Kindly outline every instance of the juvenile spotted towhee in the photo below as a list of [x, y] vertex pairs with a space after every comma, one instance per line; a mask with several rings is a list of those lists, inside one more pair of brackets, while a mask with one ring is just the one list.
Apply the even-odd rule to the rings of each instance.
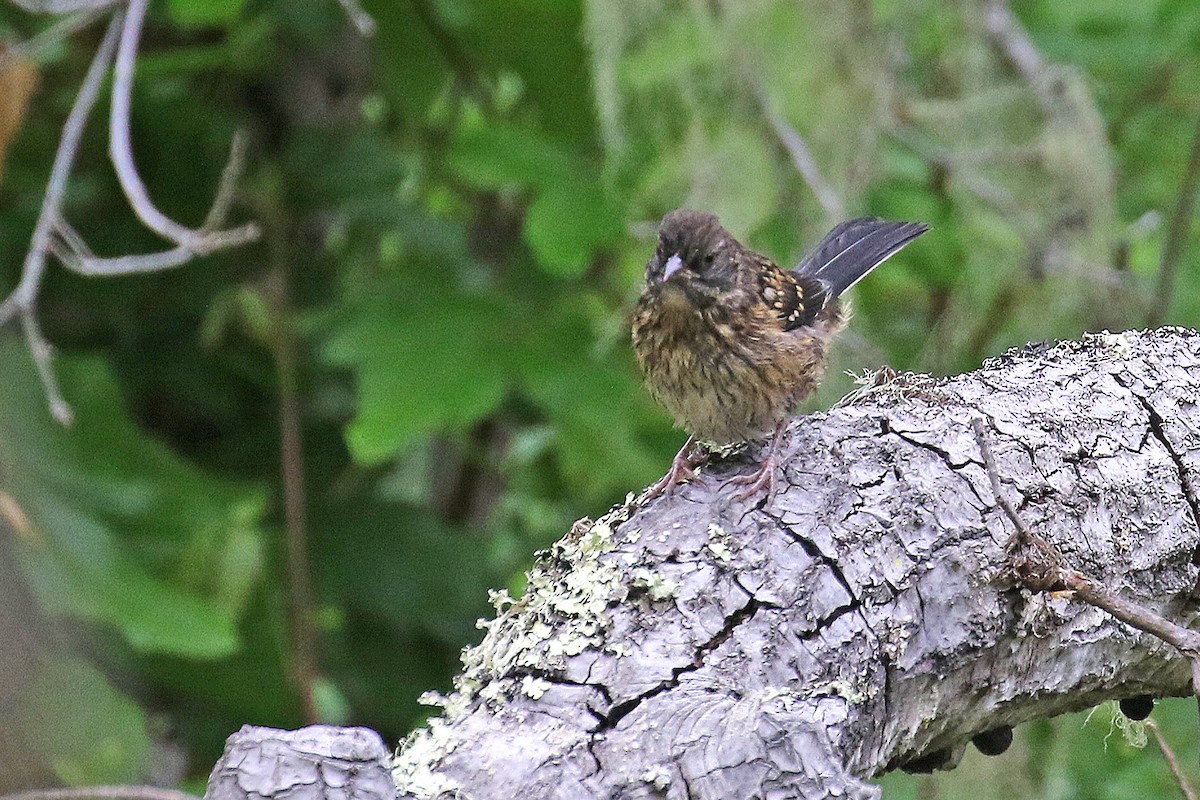
[[819, 383], [829, 342], [848, 321], [837, 297], [928, 228], [927, 224], [860, 218], [838, 224], [791, 272], [739, 243], [712, 214], [677, 209], [661, 222], [656, 252], [647, 265], [647, 284], [638, 302], [632, 326], [634, 348], [651, 393], [690, 435], [667, 475], [650, 489], [651, 496], [670, 491], [679, 482], [692, 477], [699, 458], [692, 453], [696, 441], [722, 445], [760, 439], [775, 431], [768, 454], [757, 472], [733, 480], [749, 486], [738, 496], [744, 500], [765, 486], [774, 486], [780, 440], [789, 414]]

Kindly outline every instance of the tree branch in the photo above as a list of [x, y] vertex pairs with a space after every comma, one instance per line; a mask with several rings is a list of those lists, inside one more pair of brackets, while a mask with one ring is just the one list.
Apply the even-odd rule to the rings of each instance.
[[51, 244], [51, 235], [60, 216], [67, 182], [88, 117], [96, 101], [101, 83], [113, 58], [124, 15], [119, 11], [112, 18], [107, 32], [90, 65], [73, 106], [64, 125], [63, 135], [56, 153], [42, 206], [35, 226], [29, 251], [26, 256], [18, 286], [0, 306], [0, 327], [19, 314], [36, 365], [46, 390], [52, 414], [60, 423], [69, 424], [71, 417], [70, 408], [61, 395], [50, 364], [51, 353], [36, 321], [36, 301]]
[[[1192, 689], [1190, 658], [1078, 599], [1124, 613], [1115, 592], [1148, 599], [1138, 606], [1179, 629], [1196, 615], [1192, 555], [1200, 530], [1191, 478], [1200, 467], [1200, 333], [1168, 328], [1153, 333], [1087, 336], [1083, 341], [1011, 352], [973, 373], [946, 380], [908, 374], [862, 390], [844, 406], [796, 420], [789, 429], [778, 494], [741, 504], [729, 478], [755, 468], [751, 458], [712, 464], [671, 499], [620, 506], [598, 521], [583, 520], [533, 568], [525, 596], [514, 604], [502, 596], [481, 644], [467, 653], [454, 695], [437, 701], [445, 710], [401, 750], [394, 772], [402, 797], [548, 798], [764, 796], [878, 798], [869, 778], [912, 762], [952, 764], [975, 735], [1119, 698], [1186, 694]], [[1003, 495], [1024, 526], [1080, 571], [1061, 571], [1075, 594], [1030, 594], [1015, 578]], [[987, 419], [989, 473], [972, 426]], [[1086, 571], [1103, 591], [1076, 580]]]
[[151, 199], [134, 163], [130, 127], [132, 85], [139, 40], [149, 0], [130, 0], [122, 31], [115, 63], [110, 122], [110, 155], [122, 189], [139, 219], [149, 228], [191, 254], [201, 255], [258, 238], [257, 226], [250, 224], [228, 231], [193, 230], [175, 222], [158, 210]]
[[[67, 425], [73, 414], [58, 386], [52, 367], [52, 349], [37, 323], [36, 304], [49, 253], [54, 255], [69, 269], [87, 276], [111, 276], [162, 270], [179, 266], [192, 258], [253, 241], [259, 237], [258, 225], [251, 223], [227, 230], [219, 230], [232, 204], [235, 188], [245, 162], [245, 140], [236, 135], [214, 201], [201, 227], [195, 231], [175, 222], [155, 208], [133, 161], [130, 127], [132, 84], [139, 38], [149, 0], [129, 0], [129, 10], [115, 10], [105, 37], [90, 66], [66, 122], [19, 284], [0, 306], [0, 327], [18, 315], [54, 418]], [[109, 134], [110, 152], [121, 186], [139, 219], [153, 231], [174, 242], [176, 246], [163, 252], [98, 259], [64, 216], [62, 208], [68, 180], [86, 123], [110, 65], [115, 69]], [[72, 30], [89, 18], [88, 11], [116, 4], [83, 0], [68, 2], [18, 0], [18, 4], [29, 10], [47, 13], [84, 12], [81, 16], [63, 21], [64, 30]], [[62, 34], [58, 26], [52, 26], [56, 36]]]

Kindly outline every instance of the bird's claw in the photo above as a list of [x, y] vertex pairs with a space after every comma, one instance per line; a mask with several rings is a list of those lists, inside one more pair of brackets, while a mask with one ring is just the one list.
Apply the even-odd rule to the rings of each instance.
[[669, 498], [677, 486], [683, 483], [697, 479], [697, 474], [694, 468], [703, 462], [708, 454], [696, 452], [694, 436], [689, 438], [674, 458], [671, 467], [666, 475], [648, 489], [643, 497], [643, 503], [662, 495]]

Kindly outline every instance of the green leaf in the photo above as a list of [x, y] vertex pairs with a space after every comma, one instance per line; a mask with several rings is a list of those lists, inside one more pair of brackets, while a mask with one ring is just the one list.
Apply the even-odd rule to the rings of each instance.
[[[228, 655], [238, 647], [235, 622], [261, 572], [261, 524], [266, 502], [260, 493], [204, 474], [140, 431], [128, 418], [111, 375], [99, 358], [60, 358], [54, 363], [66, 397], [76, 410], [74, 426], [65, 429], [49, 418], [44, 392], [23, 345], [11, 340], [0, 345], [0, 374], [5, 374], [5, 392], [0, 393], [0, 488], [21, 511], [28, 524], [19, 529], [28, 576], [43, 605], [52, 611], [112, 626], [138, 651], [208, 659]], [[235, 557], [241, 566], [230, 578], [219, 571]]]
[[224, 26], [232, 23], [240, 16], [246, 0], [169, 0], [167, 7], [172, 20], [181, 27], [201, 27]]
[[582, 274], [601, 249], [616, 242], [624, 233], [619, 212], [607, 198], [597, 179], [557, 184], [539, 193], [528, 210], [525, 222], [524, 237], [542, 266], [554, 274], [571, 277]]
[[401, 293], [382, 302], [371, 301], [326, 343], [325, 356], [335, 363], [356, 369], [359, 399], [357, 414], [347, 429], [347, 441], [356, 460], [370, 465], [383, 462], [419, 438], [438, 431], [463, 429], [497, 408], [507, 387], [505, 329], [503, 308], [485, 296], [454, 294], [434, 295]]
[[151, 753], [151, 744], [146, 728], [145, 714], [136, 703], [116, 690], [97, 669], [81, 661], [59, 660], [48, 663], [35, 680], [19, 719], [12, 721], [29, 747], [42, 755], [63, 782], [72, 786], [137, 783], [145, 776]]
[[462, 132], [455, 140], [447, 156], [447, 161], [456, 174], [473, 186], [484, 189], [503, 189], [562, 184], [576, 176], [571, 157], [541, 135], [526, 129], [497, 125]]

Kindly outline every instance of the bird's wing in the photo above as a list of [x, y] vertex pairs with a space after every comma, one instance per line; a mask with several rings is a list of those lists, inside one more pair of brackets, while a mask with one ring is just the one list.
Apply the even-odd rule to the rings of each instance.
[[786, 271], [768, 259], [757, 254], [747, 254], [755, 261], [753, 265], [758, 277], [758, 289], [763, 301], [779, 318], [785, 330], [793, 330], [811, 322], [832, 297], [826, 284], [809, 276]]

